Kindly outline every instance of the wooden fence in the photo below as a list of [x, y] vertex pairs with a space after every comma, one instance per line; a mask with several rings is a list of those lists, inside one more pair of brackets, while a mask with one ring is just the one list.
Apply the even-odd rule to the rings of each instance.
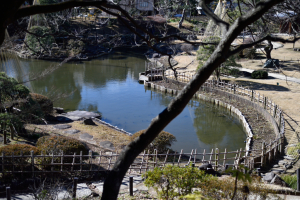
[[[155, 168], [156, 167], [163, 167], [168, 164], [183, 167], [193, 164], [197, 166], [207, 163], [211, 164], [215, 170], [231, 167], [237, 168], [241, 164], [251, 169], [256, 167], [265, 165], [282, 152], [283, 141], [279, 138], [268, 144], [263, 143], [262, 148], [248, 151], [241, 149], [234, 151], [227, 151], [227, 148], [222, 152], [217, 148], [210, 151], [203, 150], [202, 152], [198, 152], [197, 149], [193, 149], [190, 153], [183, 153], [183, 149], [179, 152], [168, 152], [164, 154], [158, 154], [156, 150], [152, 153], [148, 153], [144, 152], [138, 156], [130, 167], [128, 173], [141, 173]], [[36, 174], [57, 173], [81, 173], [85, 172], [90, 173], [110, 171], [118, 158], [119, 154], [110, 152], [105, 153], [101, 151], [99, 152], [95, 152], [89, 151], [88, 155], [83, 155], [83, 153], [70, 155], [65, 155], [62, 153], [58, 155], [34, 155], [33, 150], [30, 155], [23, 155], [22, 151], [19, 155], [10, 155], [8, 156], [3, 153], [0, 157], [1, 163], [1, 169], [2, 175], [9, 174], [30, 174], [34, 177]], [[262, 155], [258, 157], [252, 155], [255, 151], [255, 155]]]

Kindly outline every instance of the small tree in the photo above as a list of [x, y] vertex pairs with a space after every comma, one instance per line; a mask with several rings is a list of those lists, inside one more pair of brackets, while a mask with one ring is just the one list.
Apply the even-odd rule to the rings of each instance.
[[34, 34], [29, 34], [26, 40], [28, 46], [32, 53], [42, 53], [46, 50], [50, 50], [52, 46], [52, 45], [55, 41], [54, 37], [50, 35], [50, 31], [47, 27], [43, 26], [32, 26], [29, 31]]

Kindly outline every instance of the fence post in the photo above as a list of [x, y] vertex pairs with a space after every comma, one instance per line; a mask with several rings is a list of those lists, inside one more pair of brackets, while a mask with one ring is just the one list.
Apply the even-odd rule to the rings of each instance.
[[220, 149], [216, 148], [215, 153], [215, 169], [217, 172], [218, 166], [219, 154], [219, 150]]
[[33, 174], [32, 175], [34, 178], [34, 152], [32, 149], [31, 154], [31, 158], [32, 172]]
[[264, 100], [264, 108], [266, 111], [267, 105], [267, 97], [265, 97]]
[[[277, 105], [274, 105], [274, 117], [273, 115], [274, 119], [276, 116], [276, 112], [277, 114], [276, 110], [277, 112]], [[274, 104], [275, 104], [275, 103], [274, 102]]]
[[297, 171], [297, 191], [300, 191], [300, 168], [298, 168]]
[[6, 196], [7, 200], [11, 200], [11, 191], [10, 187], [6, 187]]
[[281, 135], [280, 140], [280, 145], [279, 147], [280, 155], [284, 154], [283, 153], [283, 147], [284, 139]]
[[74, 177], [73, 184], [72, 198], [76, 198], [76, 192], [77, 188], [78, 178], [76, 177]]
[[253, 101], [254, 95], [254, 91], [252, 89], [251, 101]]
[[130, 176], [129, 179], [129, 188], [130, 196], [133, 196], [133, 176]]
[[265, 142], [263, 142], [262, 145], [262, 149], [261, 162], [261, 166], [264, 167], [265, 165], [265, 154], [264, 156], [265, 152]]
[[236, 91], [236, 85], [234, 83], [233, 88], [233, 92], [235, 95]]

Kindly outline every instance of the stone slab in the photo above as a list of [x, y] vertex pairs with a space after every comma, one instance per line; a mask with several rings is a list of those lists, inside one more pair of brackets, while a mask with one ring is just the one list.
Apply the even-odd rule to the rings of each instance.
[[80, 132], [80, 131], [75, 129], [71, 129], [71, 130], [64, 131], [64, 133], [69, 134], [75, 134]]
[[85, 111], [81, 111], [77, 110], [75, 111], [67, 112], [64, 116], [74, 120], [75, 122], [75, 120], [79, 120], [85, 118], [101, 118], [101, 115], [97, 113]]
[[62, 124], [60, 125], [54, 125], [53, 127], [57, 129], [67, 129], [73, 127], [70, 125]]
[[102, 141], [99, 143], [100, 147], [111, 150], [112, 151], [116, 150], [115, 149], [115, 148], [112, 142], [108, 141]]
[[80, 139], [88, 140], [92, 140], [93, 138], [93, 136], [87, 133], [84, 133], [80, 135]]

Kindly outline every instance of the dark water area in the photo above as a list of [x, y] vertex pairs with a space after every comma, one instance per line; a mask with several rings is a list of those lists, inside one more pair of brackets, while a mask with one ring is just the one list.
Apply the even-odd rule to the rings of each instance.
[[[101, 113], [104, 121], [132, 133], [148, 127], [152, 119], [162, 111], [166, 107], [173, 97], [167, 94], [163, 94], [144, 87], [144, 85], [138, 83], [138, 74], [144, 70], [146, 60], [144, 55], [145, 49], [124, 49], [115, 51], [111, 54], [90, 61], [66, 63], [44, 78], [26, 83], [33, 92], [43, 94], [54, 99], [65, 94], [69, 95], [54, 102], [55, 106], [62, 107], [68, 111], [79, 110], [83, 110]], [[244, 141], [246, 137], [241, 125], [237, 119], [229, 114], [225, 109], [216, 108], [214, 105], [193, 99], [179, 116], [172, 121], [164, 130], [176, 135], [177, 141], [172, 146], [173, 150], [188, 152], [196, 148], [198, 152], [204, 150], [209, 151], [214, 148], [233, 150], [246, 147]], [[34, 76], [40, 74], [46, 69], [52, 66], [56, 66], [60, 63], [38, 60], [28, 60], [20, 59], [21, 70], [10, 60], [6, 61], [5, 66], [8, 74], [19, 79], [27, 80], [29, 75]]]

